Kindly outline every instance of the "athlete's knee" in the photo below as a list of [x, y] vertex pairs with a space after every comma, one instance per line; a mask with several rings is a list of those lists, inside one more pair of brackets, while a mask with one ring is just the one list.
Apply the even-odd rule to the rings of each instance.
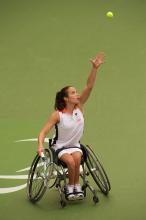
[[81, 161], [81, 156], [82, 156], [80, 152], [77, 152], [73, 154], [73, 160], [74, 158], [75, 165], [79, 165]]
[[69, 159], [67, 162], [67, 167], [70, 169], [75, 169], [76, 164], [75, 163], [74, 159]]
[[73, 169], [75, 168], [75, 162], [72, 156], [70, 155], [65, 155], [65, 157], [60, 158], [64, 161], [68, 168]]

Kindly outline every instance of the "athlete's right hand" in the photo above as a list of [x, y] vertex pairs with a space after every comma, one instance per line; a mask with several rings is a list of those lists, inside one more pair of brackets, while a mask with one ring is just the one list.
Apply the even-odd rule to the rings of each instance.
[[44, 148], [42, 147], [38, 147], [37, 152], [40, 157], [42, 153], [43, 151], [44, 153]]

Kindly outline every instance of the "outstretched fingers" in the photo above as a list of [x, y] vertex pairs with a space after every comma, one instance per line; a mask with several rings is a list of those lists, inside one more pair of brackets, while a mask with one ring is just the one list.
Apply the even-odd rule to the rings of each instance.
[[94, 59], [90, 59], [91, 64], [92, 62], [93, 67], [97, 68], [100, 64], [104, 63], [104, 54], [105, 53], [102, 52], [98, 53]]

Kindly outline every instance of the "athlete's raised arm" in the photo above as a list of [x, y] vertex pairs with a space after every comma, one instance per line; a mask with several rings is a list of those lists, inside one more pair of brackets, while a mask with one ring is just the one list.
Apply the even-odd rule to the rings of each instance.
[[100, 65], [104, 63], [104, 54], [101, 52], [97, 54], [95, 58], [96, 59], [90, 59], [90, 60], [92, 64], [92, 68], [90, 73], [88, 77], [86, 85], [80, 96], [80, 104], [83, 105], [87, 100], [93, 88], [96, 78], [97, 73], [97, 69], [98, 69]]

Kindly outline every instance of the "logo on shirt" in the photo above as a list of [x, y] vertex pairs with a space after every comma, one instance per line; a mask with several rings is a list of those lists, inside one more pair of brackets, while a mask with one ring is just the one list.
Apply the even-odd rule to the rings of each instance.
[[75, 114], [76, 118], [76, 122], [78, 122], [78, 124], [81, 120], [81, 119], [77, 112]]

